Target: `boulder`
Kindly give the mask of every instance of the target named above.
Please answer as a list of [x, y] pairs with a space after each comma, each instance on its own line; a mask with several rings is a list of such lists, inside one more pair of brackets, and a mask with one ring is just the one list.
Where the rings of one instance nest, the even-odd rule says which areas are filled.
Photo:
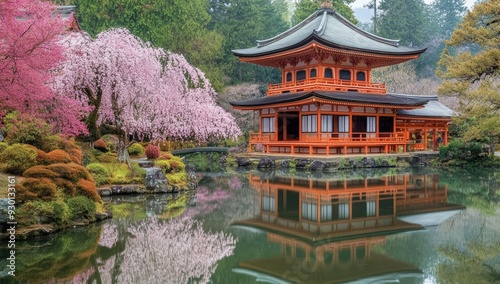
[[310, 162], [306, 159], [298, 159], [296, 163], [296, 169], [305, 169], [309, 163]]
[[151, 168], [146, 168], [146, 174], [144, 184], [147, 190], [151, 190], [155, 192], [168, 192], [169, 190], [168, 181], [165, 175], [161, 169], [157, 167], [153, 167]]
[[315, 160], [311, 163], [310, 167], [310, 171], [321, 172], [325, 169], [326, 165], [327, 164], [323, 162], [318, 160]]
[[243, 167], [250, 166], [252, 163], [248, 158], [238, 157], [237, 156], [236, 161], [238, 165], [238, 167]]
[[264, 157], [262, 158], [261, 158], [258, 164], [258, 168], [260, 169], [264, 169], [275, 168], [275, 161], [268, 157]]

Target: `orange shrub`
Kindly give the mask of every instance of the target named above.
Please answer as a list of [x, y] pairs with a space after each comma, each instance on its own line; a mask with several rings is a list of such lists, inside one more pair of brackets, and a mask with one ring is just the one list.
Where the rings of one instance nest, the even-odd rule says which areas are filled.
[[46, 154], [47, 163], [49, 164], [62, 163], [70, 163], [72, 160], [69, 155], [66, 151], [60, 149], [56, 149]]
[[97, 193], [95, 184], [92, 182], [87, 180], [81, 179], [76, 183], [77, 194], [85, 196], [96, 202], [102, 203], [102, 200], [99, 194]]
[[49, 201], [54, 199], [57, 191], [56, 186], [50, 179], [46, 178], [27, 178], [22, 181], [22, 186], [27, 192], [24, 193], [25, 196], [31, 196], [36, 195], [37, 198], [45, 201]]
[[16, 186], [16, 203], [19, 202], [23, 202], [37, 199], [37, 194], [34, 193], [28, 190], [24, 187], [22, 183], [17, 185]]
[[23, 176], [33, 178], [48, 178], [52, 179], [57, 178], [61, 175], [49, 169], [48, 170], [46, 166], [35, 166], [28, 169], [23, 173]]
[[63, 178], [67, 179], [73, 182], [77, 182], [80, 179], [84, 179], [93, 182], [93, 180], [90, 174], [86, 169], [86, 168], [80, 165], [78, 165], [74, 163], [66, 164], [58, 163], [56, 164], [52, 164], [47, 166], [47, 170], [48, 169], [57, 173]]
[[46, 164], [47, 158], [47, 153], [42, 150], [35, 148], [37, 152], [37, 156], [36, 161], [37, 159], [37, 164], [41, 165], [42, 164]]
[[70, 156], [71, 160], [77, 164], [82, 164], [83, 154], [83, 153], [80, 147], [73, 141], [63, 137], [59, 143], [59, 148], [67, 152]]
[[99, 139], [94, 142], [94, 148], [105, 152], [107, 151], [107, 144], [103, 139]]
[[68, 180], [61, 178], [56, 178], [52, 180], [56, 185], [59, 190], [60, 190], [65, 194], [69, 196], [75, 196], [77, 192], [76, 187], [76, 185], [72, 182]]

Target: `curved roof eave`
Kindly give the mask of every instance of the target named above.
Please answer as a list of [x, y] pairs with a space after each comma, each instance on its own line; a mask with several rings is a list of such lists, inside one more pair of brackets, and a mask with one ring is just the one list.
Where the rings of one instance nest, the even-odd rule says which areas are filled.
[[286, 31], [270, 39], [257, 41], [257, 46], [249, 48], [232, 50], [233, 55], [240, 57], [245, 57], [250, 58], [268, 55], [290, 50], [306, 45], [312, 41], [316, 41], [328, 47], [338, 48], [342, 49], [375, 54], [398, 55], [417, 55], [423, 53], [427, 48], [418, 49], [399, 45], [399, 40], [394, 40], [383, 38], [365, 31], [356, 26], [336, 12], [330, 9], [322, 9], [317, 11], [300, 23]]
[[293, 93], [268, 96], [237, 102], [229, 102], [232, 106], [239, 107], [253, 107], [270, 106], [278, 104], [296, 102], [313, 97], [326, 100], [341, 102], [371, 104], [394, 106], [407, 106], [412, 108], [416, 107], [420, 107], [427, 103], [430, 99], [426, 98], [408, 98], [390, 94], [384, 95], [377, 95], [353, 92], [335, 92], [313, 91], [311, 92]]

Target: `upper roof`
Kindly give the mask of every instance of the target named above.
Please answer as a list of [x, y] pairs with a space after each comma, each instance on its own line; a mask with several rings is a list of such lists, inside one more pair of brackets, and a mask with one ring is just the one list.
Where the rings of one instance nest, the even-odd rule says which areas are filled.
[[339, 92], [317, 91], [313, 91], [311, 92], [285, 93], [280, 95], [260, 97], [258, 98], [236, 102], [230, 102], [230, 104], [236, 107], [255, 107], [259, 108], [261, 106], [271, 107], [272, 105], [284, 103], [300, 101], [313, 97], [332, 101], [382, 105], [393, 106], [403, 106], [411, 108], [419, 107], [427, 103], [431, 99], [428, 97], [408, 96], [404, 95], [394, 94], [378, 95], [353, 92]]
[[357, 27], [332, 9], [324, 8], [317, 11], [300, 23], [286, 31], [270, 39], [257, 41], [257, 46], [249, 48], [232, 50], [233, 54], [240, 57], [253, 57], [272, 54], [296, 48], [302, 46], [314, 41], [318, 42], [329, 47], [376, 54], [399, 55], [418, 55], [425, 51], [425, 49], [418, 49], [399, 45], [399, 41], [383, 38], [367, 32]]

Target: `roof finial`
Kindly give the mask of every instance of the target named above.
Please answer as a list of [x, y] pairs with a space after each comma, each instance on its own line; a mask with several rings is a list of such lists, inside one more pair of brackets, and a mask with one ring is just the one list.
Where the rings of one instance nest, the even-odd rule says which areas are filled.
[[321, 9], [325, 8], [332, 9], [333, 6], [331, 2], [329, 1], [323, 1], [320, 6]]

